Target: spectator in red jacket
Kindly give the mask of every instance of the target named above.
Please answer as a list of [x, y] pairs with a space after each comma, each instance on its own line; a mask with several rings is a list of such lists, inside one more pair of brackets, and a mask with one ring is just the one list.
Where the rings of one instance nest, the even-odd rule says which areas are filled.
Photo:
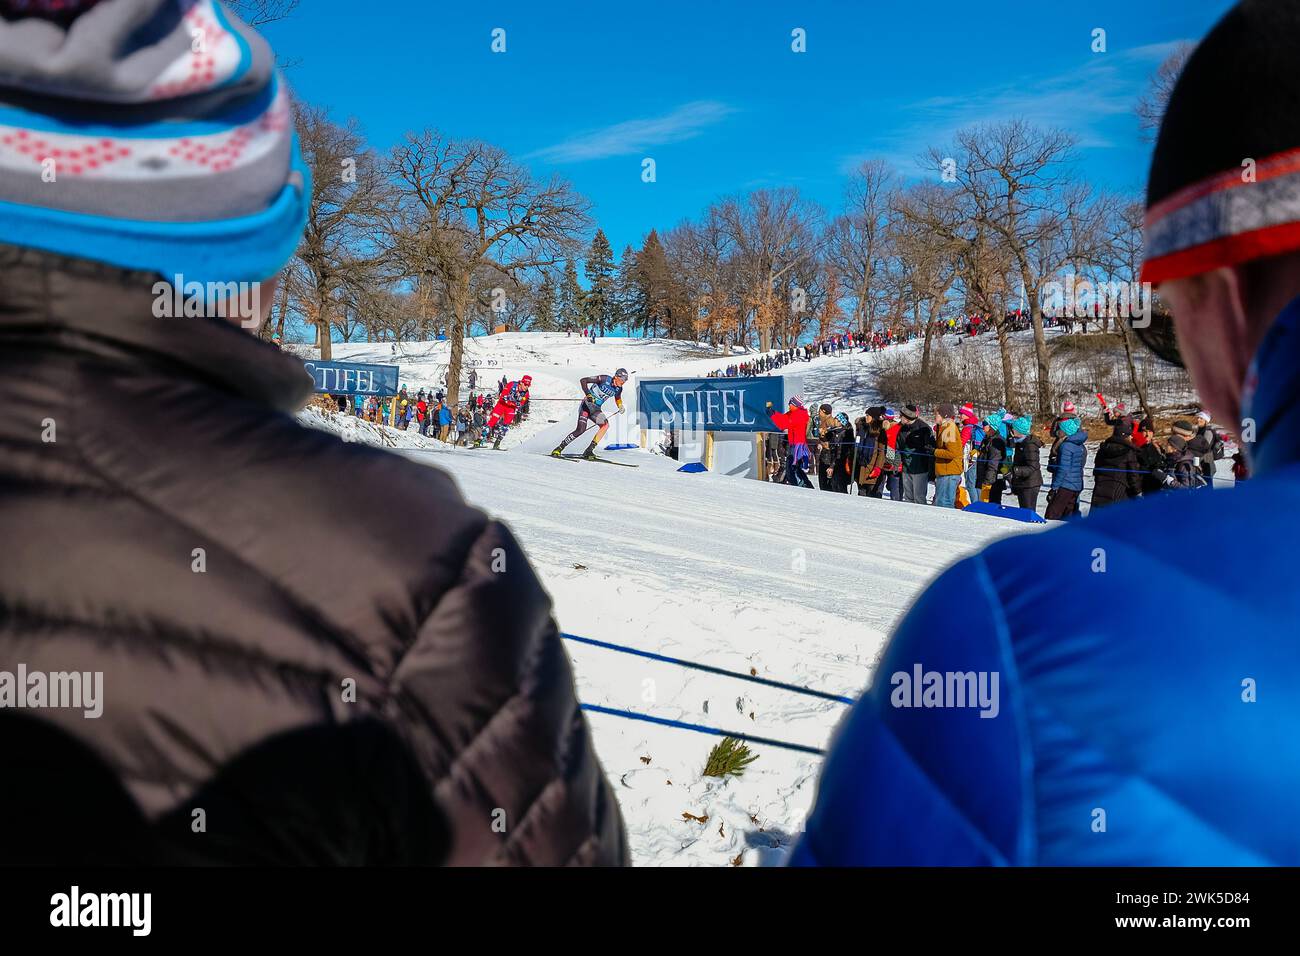
[[812, 459], [807, 444], [807, 433], [809, 422], [809, 414], [800, 398], [796, 396], [789, 399], [788, 410], [782, 413], [774, 412], [772, 403], [767, 403], [767, 411], [774, 425], [786, 431], [789, 449], [786, 468], [786, 484], [813, 488], [805, 470]]
[[418, 430], [421, 435], [426, 435], [428, 404], [423, 392], [421, 392], [416, 404], [417, 420], [419, 424]]
[[888, 491], [890, 500], [902, 500], [901, 481], [902, 466], [897, 447], [897, 439], [901, 424], [896, 410], [890, 406], [883, 409], [882, 424], [886, 438], [885, 463], [883, 467], [885, 475], [885, 487]]

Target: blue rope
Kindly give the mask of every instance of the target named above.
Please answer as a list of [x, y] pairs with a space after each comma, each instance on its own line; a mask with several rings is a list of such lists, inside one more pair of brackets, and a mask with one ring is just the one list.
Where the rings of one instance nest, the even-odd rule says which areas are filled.
[[624, 646], [566, 633], [561, 633], [564, 639], [676, 665], [704, 672], [716, 674], [831, 701], [851, 705], [856, 702], [853, 698], [812, 689], [806, 688], [800, 686], [723, 669]]
[[582, 703], [579, 708], [588, 711], [636, 720], [723, 737], [729, 737], [748, 742], [776, 747], [819, 756], [825, 756], [825, 750], [809, 746], [789, 743], [772, 739], [690, 723], [592, 704]]

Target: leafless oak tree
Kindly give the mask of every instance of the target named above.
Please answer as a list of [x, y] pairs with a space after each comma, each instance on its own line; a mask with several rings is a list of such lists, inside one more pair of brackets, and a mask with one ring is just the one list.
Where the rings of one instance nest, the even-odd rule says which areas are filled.
[[897, 281], [905, 285], [907, 297], [912, 301], [915, 321], [924, 328], [921, 375], [928, 374], [931, 362], [933, 337], [940, 314], [949, 292], [958, 280], [961, 254], [965, 244], [956, 226], [955, 217], [960, 213], [952, 191], [937, 183], [921, 183], [893, 197], [894, 216], [890, 228], [890, 246], [895, 256]]
[[1189, 43], [1181, 43], [1161, 63], [1149, 81], [1148, 89], [1139, 100], [1135, 109], [1144, 138], [1153, 142], [1157, 134], [1175, 84], [1195, 46]]
[[[1069, 253], [1061, 239], [1068, 219], [1086, 203], [1087, 190], [1072, 174], [1074, 138], [1066, 132], [1035, 127], [1018, 119], [1012, 122], [969, 128], [958, 133], [952, 153], [932, 149], [929, 157], [934, 168], [941, 171], [950, 157], [955, 161], [956, 187], [965, 199], [965, 214], [982, 230], [987, 230], [989, 241], [1001, 243], [1016, 270], [1029, 308], [1034, 337], [1038, 412], [1044, 416], [1053, 413], [1049, 354], [1043, 327], [1040, 291], [1043, 282]], [[996, 323], [1004, 316], [1000, 313], [991, 317]]]
[[[818, 235], [821, 218], [820, 210], [802, 197], [795, 188], [760, 189], [743, 197], [724, 200], [717, 210], [723, 226], [736, 248], [738, 279], [743, 289], [742, 308], [752, 316], [762, 352], [773, 348], [775, 343], [793, 344], [791, 330], [800, 320], [791, 307], [791, 299], [777, 297], [778, 288], [789, 288], [788, 278], [798, 266], [816, 258], [819, 251]], [[811, 317], [805, 313], [801, 320]]]
[[528, 272], [553, 265], [577, 253], [589, 227], [588, 202], [559, 176], [540, 182], [497, 147], [475, 140], [455, 140], [433, 129], [409, 136], [393, 150], [387, 169], [399, 189], [386, 232], [391, 255], [419, 288], [440, 290], [446, 297], [450, 351], [448, 397], [453, 404], [458, 400], [465, 336], [492, 280], [517, 279]]
[[322, 359], [330, 360], [333, 323], [341, 318], [342, 299], [351, 287], [372, 285], [382, 266], [382, 248], [372, 240], [393, 193], [373, 153], [367, 149], [362, 133], [353, 119], [343, 126], [332, 121], [323, 109], [300, 105], [294, 117], [304, 158], [312, 169], [313, 187], [306, 228], [296, 256], [305, 271], [303, 310], [306, 321], [315, 326]]
[[856, 330], [860, 335], [873, 328], [885, 298], [882, 277], [888, 261], [891, 218], [898, 180], [887, 163], [879, 159], [861, 163], [850, 176], [844, 192], [844, 211], [832, 222], [826, 245], [826, 255], [838, 278], [854, 301], [853, 316]]

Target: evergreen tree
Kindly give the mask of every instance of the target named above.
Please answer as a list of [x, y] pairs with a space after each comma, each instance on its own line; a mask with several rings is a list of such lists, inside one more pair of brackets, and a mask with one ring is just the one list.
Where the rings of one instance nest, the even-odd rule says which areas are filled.
[[533, 308], [535, 328], [540, 331], [555, 331], [559, 326], [556, 315], [557, 303], [557, 296], [554, 282], [549, 271], [543, 271], [540, 279], [535, 287]]
[[620, 260], [616, 282], [615, 311], [614, 325], [626, 328], [629, 332], [643, 326], [644, 303], [637, 277], [637, 255], [630, 243], [624, 249]]
[[657, 336], [661, 324], [665, 328], [671, 324], [673, 295], [673, 280], [667, 256], [656, 230], [652, 229], [646, 238], [640, 251], [637, 255], [635, 275], [642, 306], [641, 328], [651, 336]]
[[557, 301], [557, 318], [561, 327], [582, 328], [584, 321], [584, 293], [579, 283], [577, 269], [573, 259], [566, 260], [563, 276], [560, 283]]
[[598, 229], [593, 237], [585, 264], [585, 275], [588, 281], [588, 288], [584, 301], [584, 311], [587, 322], [597, 328], [601, 334], [615, 325], [615, 266], [611, 247], [603, 231]]

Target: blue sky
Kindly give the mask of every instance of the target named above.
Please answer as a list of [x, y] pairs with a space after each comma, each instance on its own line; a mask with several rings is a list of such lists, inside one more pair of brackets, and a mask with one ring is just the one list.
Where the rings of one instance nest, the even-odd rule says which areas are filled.
[[[1164, 54], [1179, 40], [1200, 38], [1231, 5], [1230, 0], [1092, 0], [1086, 4], [1053, 0], [807, 0], [781, 3], [750, 0], [448, 4], [435, 0], [305, 0], [293, 18], [265, 28], [300, 96], [330, 109], [337, 120], [356, 115], [373, 144], [385, 151], [405, 133], [435, 125], [451, 135], [494, 141], [542, 175], [557, 170], [594, 202], [594, 215], [618, 252], [653, 227], [662, 229], [696, 216], [715, 198], [764, 186], [792, 185], [834, 212], [848, 172], [862, 158], [886, 157], [906, 176], [920, 175], [914, 159], [964, 125], [1019, 117], [1069, 130], [1079, 138], [1081, 172], [1100, 187], [1141, 192], [1151, 147], [1139, 137], [1132, 107]], [[647, 156], [656, 160], [657, 182], [641, 182], [641, 162]], [[791, 52], [791, 30], [806, 30], [807, 53]], [[505, 29], [506, 53], [490, 51], [494, 28]], [[1091, 52], [1095, 28], [1106, 30], [1106, 53]]]

